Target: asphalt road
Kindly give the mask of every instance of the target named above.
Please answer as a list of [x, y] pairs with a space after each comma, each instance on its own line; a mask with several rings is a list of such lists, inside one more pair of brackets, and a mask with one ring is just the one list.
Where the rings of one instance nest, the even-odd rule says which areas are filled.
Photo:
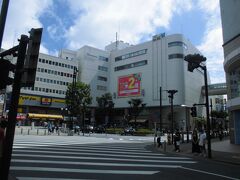
[[169, 180], [174, 179], [205, 180], [209, 179], [213, 180], [226, 179], [240, 179], [239, 166], [216, 162], [202, 158], [197, 160], [189, 157], [185, 157], [180, 154], [177, 157], [169, 154], [162, 154], [159, 152], [151, 152], [144, 147], [152, 141], [152, 137], [110, 136], [97, 135], [97, 137], [91, 136], [90, 137], [74, 136], [16, 136], [13, 149], [12, 160], [10, 170], [11, 174], [21, 180], [69, 180], [92, 179], [115, 180], [124, 180], [129, 179], [134, 180], [145, 179], [149, 180], [156, 179], [165, 179]]

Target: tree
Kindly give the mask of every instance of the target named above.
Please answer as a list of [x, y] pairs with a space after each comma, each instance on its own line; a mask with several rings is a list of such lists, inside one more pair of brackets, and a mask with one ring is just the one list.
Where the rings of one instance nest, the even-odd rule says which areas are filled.
[[110, 113], [112, 109], [114, 106], [114, 104], [112, 100], [112, 95], [110, 93], [106, 93], [104, 94], [100, 97], [97, 97], [96, 100], [97, 101], [100, 112], [102, 112], [104, 114], [105, 124], [109, 123], [108, 122], [108, 118], [110, 117]]
[[146, 105], [146, 104], [143, 103], [142, 99], [130, 99], [132, 100], [128, 101], [128, 103], [130, 106], [130, 113], [133, 117], [134, 115], [135, 124], [134, 122], [135, 129], [136, 127], [136, 120], [140, 113]]
[[85, 118], [85, 114], [88, 106], [92, 103], [92, 98], [90, 92], [91, 92], [90, 85], [86, 84], [82, 82], [76, 82], [75, 84], [71, 83], [68, 87], [66, 94], [66, 97], [65, 97], [68, 110], [70, 111], [71, 115], [77, 115], [81, 114], [82, 119], [83, 131], [83, 136], [84, 134]]

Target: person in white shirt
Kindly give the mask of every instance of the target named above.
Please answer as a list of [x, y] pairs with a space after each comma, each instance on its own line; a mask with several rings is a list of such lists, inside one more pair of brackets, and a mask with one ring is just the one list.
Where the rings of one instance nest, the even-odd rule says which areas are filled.
[[206, 134], [204, 130], [200, 130], [199, 140], [199, 144], [201, 155], [203, 155], [205, 158], [206, 154], [206, 146], [205, 148], [206, 140]]

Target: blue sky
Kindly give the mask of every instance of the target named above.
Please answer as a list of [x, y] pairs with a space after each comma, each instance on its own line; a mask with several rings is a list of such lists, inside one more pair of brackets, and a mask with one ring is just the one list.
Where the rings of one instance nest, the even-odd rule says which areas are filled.
[[219, 4], [218, 0], [129, 0], [29, 0], [10, 0], [9, 8], [2, 46], [4, 48], [9, 48], [17, 44], [17, 39], [22, 34], [26, 34], [32, 28], [44, 27], [44, 30], [40, 52], [57, 56], [58, 51], [65, 48], [75, 50], [79, 49], [84, 45], [90, 45], [104, 50], [104, 46], [115, 40], [115, 34], [118, 32], [120, 39], [131, 44], [137, 44], [151, 39], [152, 35], [165, 32], [167, 35], [175, 33], [181, 33], [195, 45], [207, 58], [207, 67], [210, 73], [210, 78], [212, 83], [225, 82], [225, 78], [223, 66], [222, 31]]

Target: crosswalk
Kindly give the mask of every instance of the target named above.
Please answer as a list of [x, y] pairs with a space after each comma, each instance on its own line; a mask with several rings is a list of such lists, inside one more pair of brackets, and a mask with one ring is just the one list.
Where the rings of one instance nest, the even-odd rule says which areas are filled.
[[14, 142], [10, 172], [20, 180], [48, 180], [53, 180], [57, 179], [61, 180], [94, 179], [117, 179], [115, 178], [131, 176], [132, 179], [136, 179], [140, 176], [150, 176], [160, 172], [166, 168], [170, 169], [179, 168], [185, 165], [197, 163], [190, 158], [186, 157], [170, 157], [163, 154], [150, 152], [144, 148], [146, 144], [137, 142], [121, 141], [88, 137], [32, 137], [16, 136]]

